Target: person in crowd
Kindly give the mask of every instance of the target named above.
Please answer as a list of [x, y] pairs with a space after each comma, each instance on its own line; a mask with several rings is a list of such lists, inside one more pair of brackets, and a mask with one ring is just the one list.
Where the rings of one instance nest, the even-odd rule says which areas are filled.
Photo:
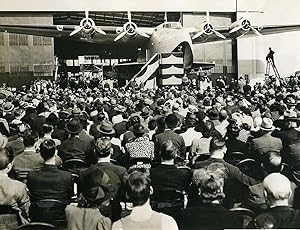
[[29, 210], [30, 202], [29, 197], [27, 193], [27, 189], [26, 184], [16, 180], [11, 179], [8, 174], [12, 169], [13, 164], [12, 160], [9, 156], [7, 151], [4, 149], [0, 149], [0, 225], [1, 229], [3, 227], [2, 224], [13, 224], [18, 225], [18, 223], [6, 223], [6, 221], [1, 215], [2, 214], [6, 214], [10, 213], [8, 209], [4, 206], [9, 206], [25, 218], [29, 218]]
[[[112, 183], [113, 188], [113, 192], [110, 197], [113, 198], [112, 207], [112, 213], [106, 214], [111, 217], [113, 220], [117, 220], [120, 216], [121, 208], [119, 202], [123, 199], [124, 201], [124, 187], [126, 178], [128, 174], [126, 168], [115, 164], [111, 163], [112, 145], [110, 139], [106, 137], [101, 137], [96, 140], [95, 144], [95, 148], [94, 150], [98, 160], [96, 164], [91, 166], [87, 169], [81, 171], [79, 181], [80, 179], [80, 187], [85, 188], [85, 181], [88, 177], [82, 176], [94, 168], [98, 168], [105, 172], [109, 177]], [[91, 175], [94, 176], [96, 175]]]
[[226, 142], [227, 154], [229, 153], [236, 152], [241, 152], [249, 156], [249, 145], [242, 141], [237, 139], [238, 135], [239, 137], [240, 130], [239, 126], [235, 123], [228, 126], [226, 136], [227, 138], [225, 142]]
[[177, 190], [182, 191], [187, 191], [191, 181], [191, 172], [189, 168], [185, 167], [175, 167], [175, 161], [177, 150], [175, 146], [171, 140], [166, 140], [162, 145], [160, 151], [161, 163], [156, 167], [150, 169], [150, 174], [152, 185], [154, 192], [168, 190], [173, 191]]
[[[244, 207], [248, 208], [252, 210], [257, 214], [259, 214], [267, 210], [267, 204], [264, 193], [263, 179], [267, 176], [272, 173], [282, 173], [282, 166], [281, 157], [277, 155], [273, 155], [271, 160], [267, 159], [263, 161], [261, 170], [257, 169], [257, 170], [261, 171], [257, 173], [259, 173], [260, 180], [261, 182], [255, 185], [250, 186], [248, 189], [249, 194], [245, 200], [240, 206]], [[294, 202], [294, 192], [296, 187], [297, 187], [295, 183], [291, 182], [291, 193], [289, 197], [289, 205], [293, 206]]]
[[155, 147], [155, 157], [159, 163], [160, 161], [160, 157], [159, 152], [163, 143], [167, 140], [171, 140], [176, 147], [178, 151], [178, 157], [180, 157], [181, 161], [183, 161], [187, 159], [186, 152], [185, 144], [184, 140], [182, 136], [174, 132], [174, 130], [177, 126], [179, 121], [178, 120], [177, 116], [174, 114], [169, 114], [165, 119], [166, 127], [165, 131], [157, 135], [155, 135], [155, 141], [154, 139]]
[[264, 192], [267, 204], [269, 208], [263, 213], [259, 215], [249, 224], [248, 228], [256, 228], [260, 229], [264, 228], [275, 229], [296, 229], [300, 228], [300, 211], [296, 210], [289, 206], [289, 197], [291, 194], [291, 186], [290, 182], [287, 177], [279, 173], [270, 173], [263, 181]]
[[90, 145], [91, 145], [93, 140], [94, 140], [93, 136], [89, 135], [88, 132], [88, 118], [89, 118], [86, 112], [85, 113], [84, 111], [80, 113], [78, 117], [82, 126], [82, 129], [80, 133], [79, 134], [79, 139], [89, 144]]
[[153, 211], [150, 205], [150, 196], [153, 191], [151, 185], [151, 180], [148, 173], [144, 173], [139, 171], [133, 171], [129, 176], [126, 182], [126, 195], [133, 205], [133, 209], [129, 215], [114, 223], [111, 230], [115, 230], [124, 229], [122, 230], [141, 229], [150, 230], [155, 229], [170, 230], [174, 230], [179, 229], [174, 219], [168, 215]]
[[227, 130], [228, 124], [229, 126], [228, 117], [228, 113], [225, 109], [221, 109], [219, 113], [219, 119], [220, 123], [217, 128], [216, 126], [217, 131], [219, 131], [223, 138], [224, 137], [225, 137]]
[[[205, 168], [214, 163], [220, 163], [218, 164], [224, 172], [226, 180], [225, 181], [225, 185], [224, 189], [226, 196], [227, 194], [226, 201], [226, 206], [231, 207], [233, 204], [235, 198], [235, 194], [231, 190], [236, 187], [235, 184], [241, 184], [242, 187], [247, 187], [258, 183], [257, 181], [250, 177], [244, 174], [239, 168], [224, 161], [224, 156], [227, 150], [225, 140], [222, 138], [215, 137], [211, 139], [209, 148], [210, 152], [210, 159], [198, 162], [193, 165], [193, 169]], [[238, 188], [240, 189], [240, 185]]]
[[70, 119], [65, 128], [69, 135], [68, 139], [62, 142], [58, 149], [58, 155], [63, 161], [64, 163], [66, 160], [73, 159], [79, 159], [85, 161], [86, 161], [86, 155], [88, 150], [91, 146], [91, 144], [87, 142], [80, 139], [79, 135], [82, 130], [82, 126], [79, 119], [77, 118], [74, 118]]
[[[87, 170], [81, 174], [81, 180], [84, 181], [84, 185], [80, 194], [78, 198], [78, 202], [77, 206], [73, 204], [68, 205], [65, 210], [67, 226], [67, 230], [96, 230], [110, 230], [112, 222], [110, 218], [105, 216], [101, 212], [101, 210], [110, 206], [111, 192], [113, 192], [112, 184], [108, 175], [102, 170], [98, 167], [94, 167]], [[105, 209], [103, 212], [105, 213]]]
[[141, 167], [145, 168], [149, 168], [151, 167], [151, 163], [154, 158], [154, 144], [149, 138], [146, 132], [146, 128], [141, 124], [137, 123], [132, 127], [131, 131], [134, 133], [135, 137], [132, 141], [132, 142], [126, 144], [125, 147], [128, 157], [128, 161], [130, 168], [137, 168]]
[[24, 140], [25, 150], [14, 158], [13, 170], [16, 174], [16, 178], [21, 181], [26, 183], [26, 180], [28, 172], [38, 170], [43, 166], [44, 161], [40, 154], [36, 152], [36, 144], [38, 140], [38, 133], [29, 129], [27, 130], [26, 130], [23, 136]]
[[[111, 159], [115, 160], [119, 165], [126, 165], [126, 158], [122, 150], [122, 147], [120, 139], [115, 137], [116, 133], [115, 129], [113, 128], [113, 124], [109, 121], [105, 120], [99, 124], [96, 128], [97, 129], [97, 133], [94, 137], [96, 141], [99, 138], [105, 138], [110, 139], [111, 143], [112, 150]], [[96, 163], [98, 158], [96, 155]]]
[[202, 133], [195, 130], [198, 130], [194, 127], [197, 125], [198, 120], [195, 114], [191, 113], [188, 113], [187, 118], [186, 116], [184, 128], [185, 132], [179, 134], [183, 137], [187, 151], [189, 151], [190, 148], [192, 144], [192, 140], [203, 137], [202, 136]]
[[48, 139], [41, 143], [40, 148], [40, 155], [44, 161], [44, 165], [40, 170], [34, 171], [29, 172], [27, 178], [27, 185], [30, 195], [32, 203], [33, 202], [45, 199], [54, 199], [59, 200], [66, 204], [70, 202], [73, 195], [73, 180], [72, 176], [70, 172], [63, 171], [57, 168], [55, 164], [55, 158], [57, 151], [55, 143], [52, 139]]
[[215, 130], [213, 122], [209, 120], [208, 120], [203, 123], [203, 127], [199, 130], [202, 130], [202, 137], [198, 139], [193, 139], [190, 151], [190, 158], [194, 158], [193, 159], [192, 161], [196, 160], [198, 156], [202, 155], [200, 154], [205, 154], [209, 153], [209, 146], [210, 142], [213, 137], [221, 137], [221, 134], [217, 131]]
[[[57, 153], [55, 142], [50, 139], [41, 143], [40, 148], [40, 152], [41, 156], [44, 160], [44, 166], [40, 170], [36, 171], [32, 171], [28, 173], [27, 180], [27, 186], [29, 191], [31, 204], [30, 209], [30, 216], [33, 221], [42, 221], [46, 219], [64, 219], [65, 217], [64, 209], [66, 205], [70, 203], [74, 192], [73, 179], [71, 173], [58, 169], [55, 163], [55, 157]], [[45, 200], [50, 200], [52, 199], [57, 200], [59, 203], [56, 202], [49, 205], [56, 208], [48, 209], [39, 203]]]
[[197, 186], [198, 194], [198, 199], [196, 205], [183, 210], [182, 220], [179, 225], [180, 229], [186, 229], [190, 230], [197, 229], [229, 229], [242, 228], [242, 218], [236, 214], [227, 210], [222, 206], [222, 202], [225, 196], [223, 187], [224, 187], [225, 176], [224, 172], [220, 169], [214, 170], [206, 168], [202, 168], [200, 169], [196, 169], [193, 174], [193, 183]]
[[261, 159], [261, 156], [269, 151], [276, 152], [280, 155], [280, 153], [283, 148], [282, 142], [280, 138], [274, 137], [271, 135], [275, 128], [273, 125], [273, 121], [270, 118], [266, 117], [262, 119], [262, 123], [260, 127], [261, 130], [263, 135], [261, 137], [255, 138], [254, 137], [252, 146], [253, 150], [253, 154], [255, 158]]

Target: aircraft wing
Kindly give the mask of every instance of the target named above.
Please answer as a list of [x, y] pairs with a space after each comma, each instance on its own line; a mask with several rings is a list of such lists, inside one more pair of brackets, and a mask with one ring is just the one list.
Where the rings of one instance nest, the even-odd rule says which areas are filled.
[[[115, 37], [122, 32], [123, 27], [109, 26], [96, 26], [105, 32], [106, 32], [106, 36], [98, 33], [94, 33], [90, 40], [82, 37], [81, 33], [78, 33], [70, 37], [70, 33], [75, 30], [78, 25], [41, 25], [35, 24], [37, 25], [21, 24], [0, 24], [0, 32], [5, 32], [22, 34], [42, 36], [51, 37], [63, 38], [75, 40], [79, 40], [85, 42], [109, 44], [131, 43], [135, 43], [139, 45], [145, 44], [149, 39], [137, 34], [135, 39], [121, 39], [116, 42], [114, 42]], [[138, 30], [146, 33], [150, 37], [154, 30], [153, 28], [139, 27]]]
[[[252, 27], [259, 31], [262, 35], [266, 35], [282, 33], [296, 31], [300, 31], [300, 24], [297, 24], [293, 25], [268, 25], [254, 26]], [[204, 42], [202, 38], [197, 38], [193, 40], [192, 39], [193, 44], [205, 43], [210, 42], [217, 41], [230, 40], [236, 38], [231, 34], [228, 32], [232, 29], [228, 26], [225, 26], [221, 27], [215, 27], [215, 31], [219, 32], [220, 33], [226, 37], [226, 39], [223, 39], [215, 35], [216, 34], [210, 35]], [[250, 30], [250, 31], [246, 33], [243, 37], [251, 37], [257, 36], [255, 33]], [[189, 35], [190, 33], [191, 38], [198, 32], [200, 32], [195, 28], [189, 30]]]
[[127, 63], [122, 63], [116, 64], [112, 67], [113, 69], [114, 70], [118, 72], [127, 71], [132, 71], [130, 72], [134, 71], [136, 72], [140, 70], [146, 63], [147, 62], [129, 62]]

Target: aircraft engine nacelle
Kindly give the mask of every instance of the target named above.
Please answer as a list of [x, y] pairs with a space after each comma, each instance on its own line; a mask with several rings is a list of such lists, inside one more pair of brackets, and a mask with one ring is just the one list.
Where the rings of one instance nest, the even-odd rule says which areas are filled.
[[130, 39], [135, 38], [137, 34], [137, 25], [133, 22], [128, 22], [124, 24], [123, 28], [123, 32], [126, 32], [125, 36]]
[[247, 19], [241, 19], [231, 24], [230, 29], [230, 33], [233, 37], [237, 37], [242, 36], [248, 32], [249, 32], [251, 28], [251, 24], [249, 20]]
[[212, 24], [210, 23], [204, 22], [200, 27], [200, 31], [196, 34], [200, 36], [197, 36], [197, 40], [199, 40], [203, 42], [207, 40], [210, 36], [214, 34], [214, 28]]
[[80, 27], [82, 27], [81, 33], [84, 35], [91, 35], [95, 33], [95, 22], [90, 18], [83, 18], [80, 23]]

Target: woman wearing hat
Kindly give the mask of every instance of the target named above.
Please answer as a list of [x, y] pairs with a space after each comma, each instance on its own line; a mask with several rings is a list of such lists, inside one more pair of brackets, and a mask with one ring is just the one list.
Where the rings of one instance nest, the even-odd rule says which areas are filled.
[[154, 158], [154, 144], [149, 138], [147, 134], [146, 136], [146, 129], [142, 124], [138, 123], [131, 128], [132, 133], [133, 132], [134, 136], [133, 140], [125, 145], [125, 149], [127, 154], [129, 165], [127, 165], [131, 168], [150, 168], [151, 166], [151, 162]]
[[92, 230], [96, 229], [109, 230], [111, 229], [111, 219], [105, 216], [101, 213], [101, 209], [106, 209], [111, 208], [110, 201], [110, 194], [112, 190], [112, 185], [109, 176], [103, 171], [97, 167], [93, 167], [88, 169], [81, 173], [81, 177], [86, 183], [81, 194], [79, 195], [78, 202], [78, 206], [72, 205], [68, 205], [65, 210], [66, 215], [67, 227], [68, 230], [74, 230], [72, 229], [83, 230]]

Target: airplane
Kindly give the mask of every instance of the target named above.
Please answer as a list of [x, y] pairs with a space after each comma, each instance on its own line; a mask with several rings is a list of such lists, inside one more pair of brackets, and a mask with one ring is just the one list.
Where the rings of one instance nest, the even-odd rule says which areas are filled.
[[[201, 66], [205, 68], [205, 63], [198, 62], [194, 60], [192, 45], [195, 44], [246, 37], [281, 33], [291, 31], [296, 31], [300, 30], [300, 24], [294, 25], [262, 25], [256, 26], [251, 23], [247, 16], [239, 19], [228, 26], [214, 26], [209, 20], [209, 14], [207, 11], [207, 19], [198, 27], [193, 27], [187, 28], [182, 26], [181, 22], [169, 22], [167, 19], [167, 14], [165, 14], [165, 21], [161, 24], [154, 28], [150, 27], [138, 27], [136, 23], [132, 21], [131, 11], [127, 11], [128, 21], [121, 27], [96, 25], [93, 19], [89, 17], [88, 11], [85, 11], [85, 17], [81, 20], [79, 25], [54, 25], [0, 24], [0, 31], [4, 32], [52, 37], [85, 42], [95, 43], [99, 43], [105, 46], [109, 46], [143, 48], [147, 50], [149, 57], [151, 57], [157, 53], [168, 53], [176, 51], [182, 51], [184, 56], [184, 68], [187, 69]], [[135, 63], [125, 63], [117, 65], [120, 67], [141, 66], [146, 63], [133, 62]], [[207, 68], [211, 68], [211, 63], [207, 63]]]

